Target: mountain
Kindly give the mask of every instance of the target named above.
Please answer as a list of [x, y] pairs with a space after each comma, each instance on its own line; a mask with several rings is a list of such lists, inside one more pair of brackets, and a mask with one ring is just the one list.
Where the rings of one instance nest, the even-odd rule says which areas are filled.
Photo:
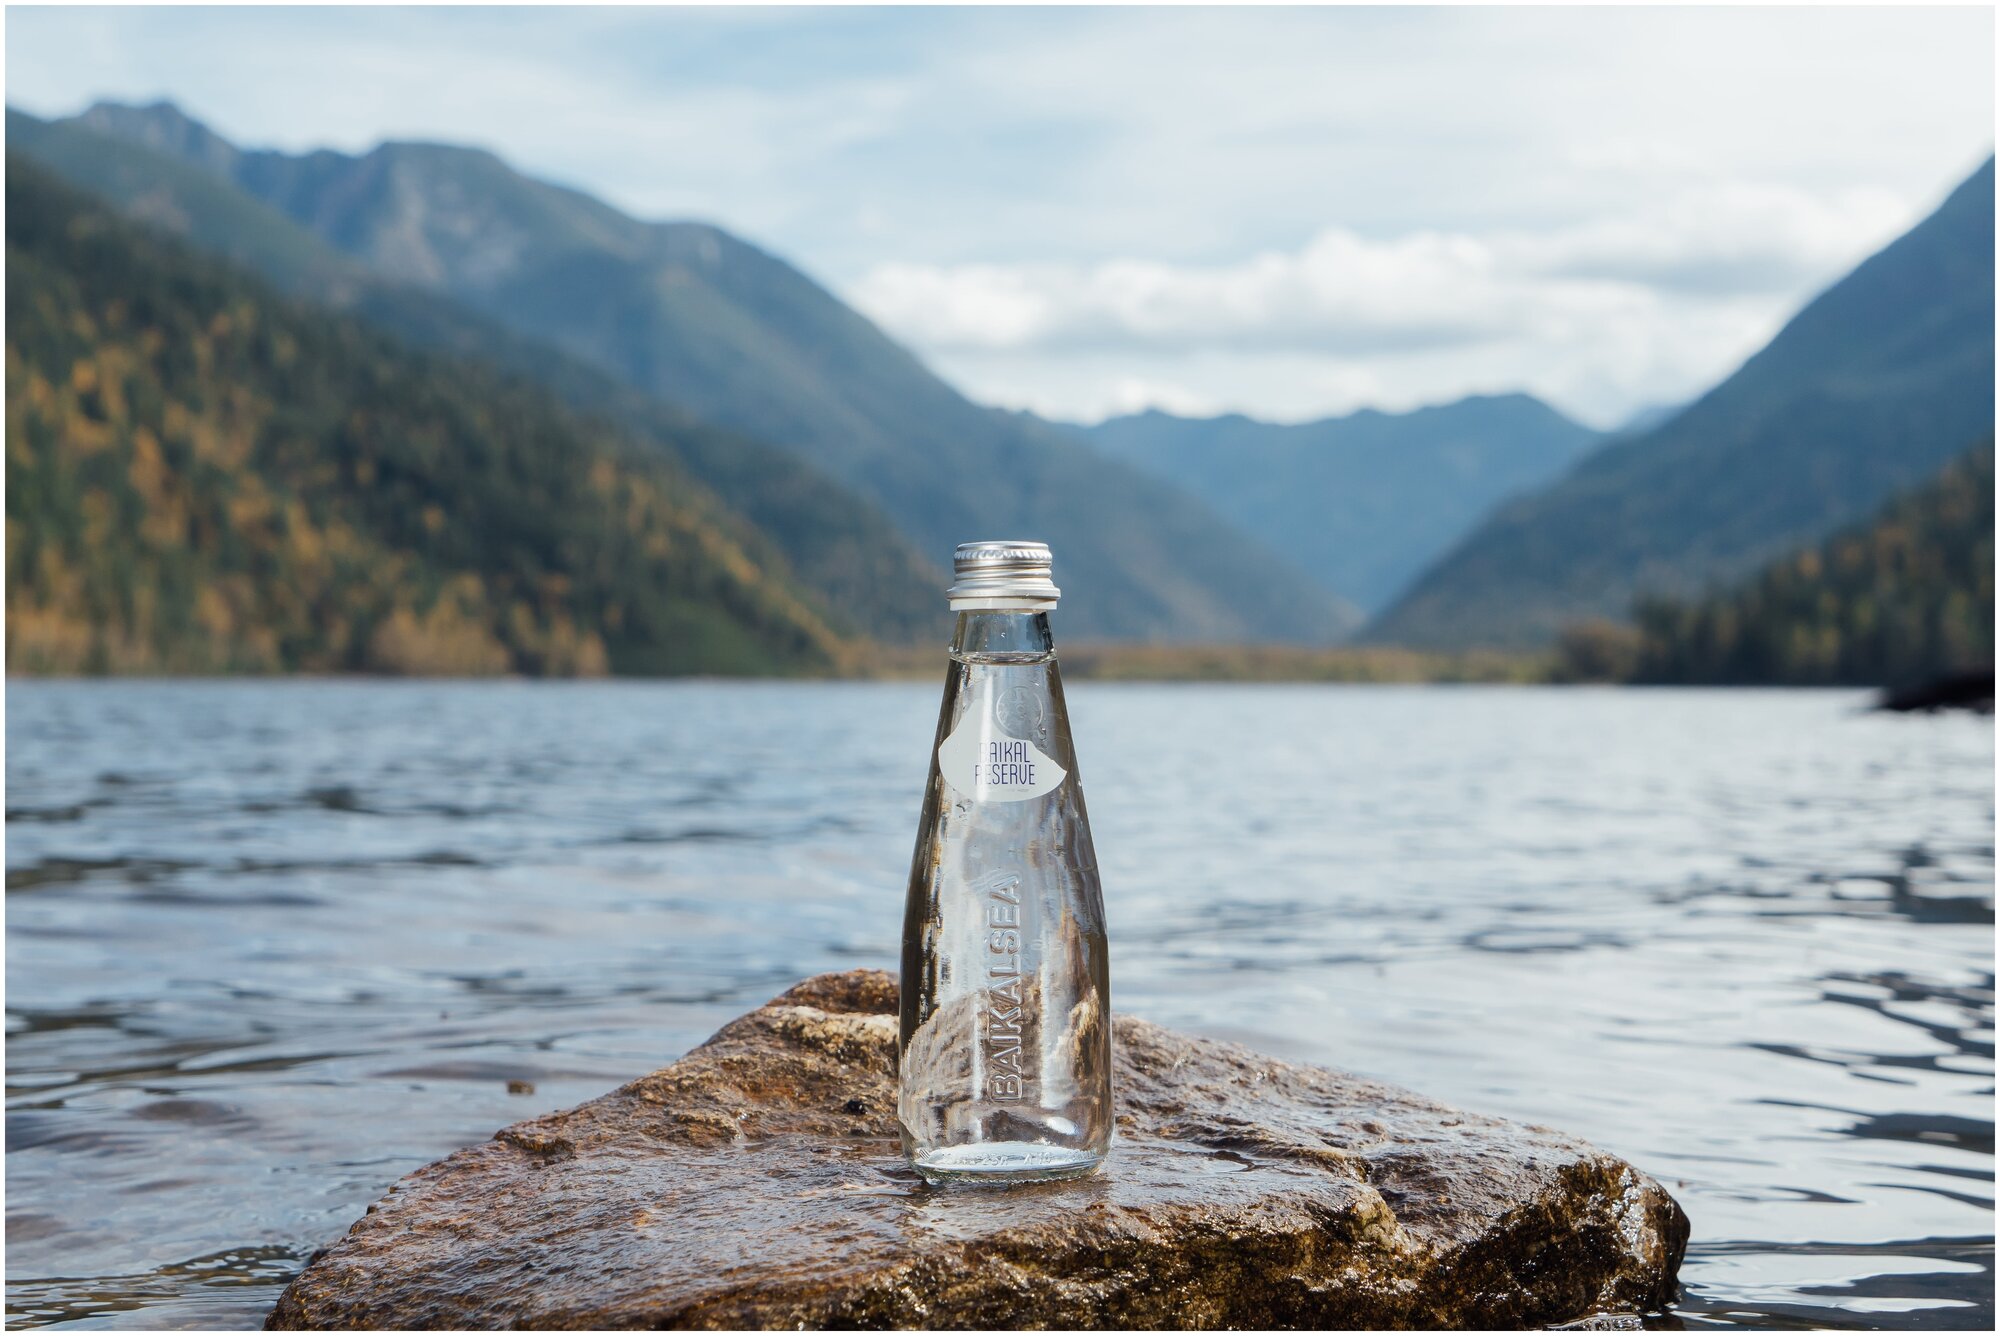
[[1551, 487], [1501, 508], [1370, 627], [1370, 639], [1421, 646], [1522, 645], [1544, 642], [1573, 619], [1623, 615], [1635, 594], [1693, 595], [1859, 520], [1994, 431], [1994, 165], [1990, 158], [1929, 216], [1806, 305], [1767, 345], [1720, 385], [1651, 431], [1611, 441]]
[[98, 106], [80, 118], [83, 127], [167, 153], [254, 197], [382, 276], [447, 295], [522, 334], [549, 343], [634, 387], [712, 423], [788, 448], [880, 507], [920, 551], [940, 559], [965, 538], [1017, 535], [1049, 540], [1057, 553], [1066, 627], [1087, 638], [1326, 641], [1353, 625], [1354, 614], [1278, 556], [1228, 525], [1193, 497], [1038, 422], [972, 404], [858, 314], [785, 261], [706, 223], [644, 223], [582, 193], [523, 176], [484, 150], [425, 143], [387, 143], [359, 156], [327, 151], [296, 155], [233, 148], [170, 106]]
[[576, 414], [539, 386], [480, 365], [414, 351], [352, 319], [325, 313], [109, 211], [38, 168], [10, 155], [6, 183], [7, 664], [11, 672], [779, 673], [828, 669], [852, 652], [783, 573], [782, 558], [670, 462], [601, 421]]
[[1501, 500], [1553, 481], [1598, 440], [1598, 435], [1528, 395], [1479, 396], [1398, 415], [1367, 411], [1293, 426], [1263, 422], [1237, 415], [1195, 420], [1152, 411], [1079, 429], [1099, 448], [1207, 499], [1221, 514], [1294, 560], [1325, 587], [1370, 612], [1381, 609]]
[[1994, 449], [1990, 441], [1949, 464], [1937, 478], [1892, 502], [1872, 520], [1773, 564], [1739, 587], [1698, 601], [1648, 599], [1635, 610], [1640, 632], [1636, 681], [1694, 683], [1894, 686], [1931, 679], [1994, 661]]
[[[533, 376], [582, 411], [615, 419], [634, 436], [679, 464], [779, 547], [799, 581], [822, 596], [840, 627], [896, 642], [937, 637], [948, 623], [938, 594], [945, 580], [935, 562], [919, 554], [880, 510], [792, 453], [700, 422], [585, 363], [521, 335], [437, 293], [387, 279], [206, 168], [233, 161], [224, 142], [184, 118], [163, 114], [134, 124], [154, 127], [136, 140], [104, 134], [74, 119], [49, 123], [10, 108], [7, 114], [8, 148], [34, 158], [73, 184], [107, 200], [130, 216], [179, 235], [200, 248], [257, 272], [291, 294], [351, 312], [411, 343]], [[161, 136], [195, 161], [183, 161], [152, 146]]]

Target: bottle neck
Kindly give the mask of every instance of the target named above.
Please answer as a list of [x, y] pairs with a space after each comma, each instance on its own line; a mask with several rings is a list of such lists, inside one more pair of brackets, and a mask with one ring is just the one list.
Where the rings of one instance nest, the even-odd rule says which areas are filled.
[[1055, 655], [1047, 614], [1041, 611], [979, 610], [959, 613], [950, 651], [952, 658], [964, 662], [987, 663], [1045, 663]]

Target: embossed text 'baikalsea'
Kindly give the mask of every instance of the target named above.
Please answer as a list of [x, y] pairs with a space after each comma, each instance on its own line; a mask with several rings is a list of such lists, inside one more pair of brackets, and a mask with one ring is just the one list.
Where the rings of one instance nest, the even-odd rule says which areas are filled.
[[1079, 1176], [1095, 1169], [1107, 1153], [1112, 1129], [1106, 942], [1099, 880], [1047, 615], [1058, 601], [1046, 546], [1027, 542], [981, 542], [957, 549], [951, 603], [958, 621], [908, 891], [902, 955], [899, 1117], [906, 1153], [926, 1180], [1007, 1183]]

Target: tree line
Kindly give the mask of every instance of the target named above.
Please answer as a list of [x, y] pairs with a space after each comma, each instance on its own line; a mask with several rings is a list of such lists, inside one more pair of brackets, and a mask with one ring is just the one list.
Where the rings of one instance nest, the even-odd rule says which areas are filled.
[[1873, 519], [1773, 562], [1738, 585], [1695, 598], [1643, 597], [1634, 604], [1632, 625], [1592, 622], [1569, 627], [1559, 643], [1557, 677], [1568, 680], [1616, 680], [1660, 684], [1900, 686], [1992, 664], [1994, 635], [1994, 446], [1991, 438], [1950, 463], [1930, 482], [1888, 503]]

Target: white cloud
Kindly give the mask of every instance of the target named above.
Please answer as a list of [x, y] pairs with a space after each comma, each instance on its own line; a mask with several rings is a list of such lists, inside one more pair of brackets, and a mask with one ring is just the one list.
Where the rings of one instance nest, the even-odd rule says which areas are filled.
[[[1911, 222], [1904, 204], [1881, 191], [1846, 191], [1824, 198], [1794, 189], [1723, 182], [1689, 189], [1638, 216], [1607, 216], [1566, 227], [1473, 234], [1423, 231], [1377, 240], [1332, 227], [1293, 252], [1270, 251], [1227, 264], [1173, 264], [1122, 257], [1088, 264], [882, 264], [849, 289], [850, 298], [888, 329], [933, 354], [979, 393], [1016, 405], [1085, 416], [1194, 403], [1287, 417], [1381, 401], [1399, 407], [1481, 389], [1534, 388], [1589, 415], [1616, 419], [1635, 404], [1694, 395], [1770, 335], [1804, 293], [1885, 243]], [[1061, 391], [1084, 367], [1102, 379]], [[1174, 367], [1172, 376], [1142, 370], [1148, 359]]]
[[1461, 300], [1466, 289], [1491, 285], [1495, 258], [1487, 245], [1473, 238], [1422, 234], [1378, 244], [1332, 228], [1297, 253], [1266, 252], [1226, 266], [1179, 265], [1123, 257], [1087, 265], [883, 265], [848, 290], [861, 309], [924, 347], [937, 349], [1059, 347], [1151, 347], [1175, 350], [1203, 347], [1360, 349], [1381, 346], [1425, 346], [1477, 340], [1500, 332], [1490, 321], [1496, 302]]
[[1609, 427], [1627, 416], [1635, 404], [1684, 401], [1708, 388], [1760, 346], [1771, 330], [1757, 313], [1726, 307], [1672, 322], [1634, 322], [1585, 333], [1559, 331], [1478, 345], [1365, 358], [1321, 353], [1212, 349], [1177, 355], [1129, 351], [946, 352], [930, 359], [940, 372], [986, 402], [1031, 410], [1053, 418], [1086, 422], [1152, 407], [1195, 416], [1237, 411], [1278, 421], [1300, 421], [1373, 407], [1395, 412], [1472, 394], [1528, 390], [1594, 426]]
[[1836, 274], [1907, 227], [1914, 220], [1907, 201], [1884, 189], [1864, 187], [1815, 193], [1773, 184], [1720, 181], [1683, 189], [1637, 215], [1621, 216], [1512, 239], [1510, 246], [1524, 265], [1546, 275], [1620, 278], [1691, 292], [1794, 294], [1804, 284]]
[[1152, 407], [1189, 418], [1213, 416], [1223, 411], [1219, 402], [1174, 383], [1135, 376], [1119, 376], [1110, 380], [1106, 388], [1108, 408], [1100, 416], [1136, 413]]
[[1578, 328], [1656, 316], [1676, 295], [1789, 296], [1819, 277], [1840, 272], [1912, 221], [1901, 202], [1880, 192], [1856, 191], [1825, 201], [1794, 190], [1723, 185], [1685, 195], [1642, 217], [1616, 217], [1553, 230], [1475, 235], [1426, 231], [1377, 240], [1329, 227], [1295, 252], [1268, 251], [1228, 264], [1175, 264], [1121, 257], [1088, 264], [881, 264], [847, 290], [862, 310], [921, 346], [940, 351], [1147, 347], [1173, 351], [1232, 348], [1371, 354], [1499, 339], [1544, 328]]

